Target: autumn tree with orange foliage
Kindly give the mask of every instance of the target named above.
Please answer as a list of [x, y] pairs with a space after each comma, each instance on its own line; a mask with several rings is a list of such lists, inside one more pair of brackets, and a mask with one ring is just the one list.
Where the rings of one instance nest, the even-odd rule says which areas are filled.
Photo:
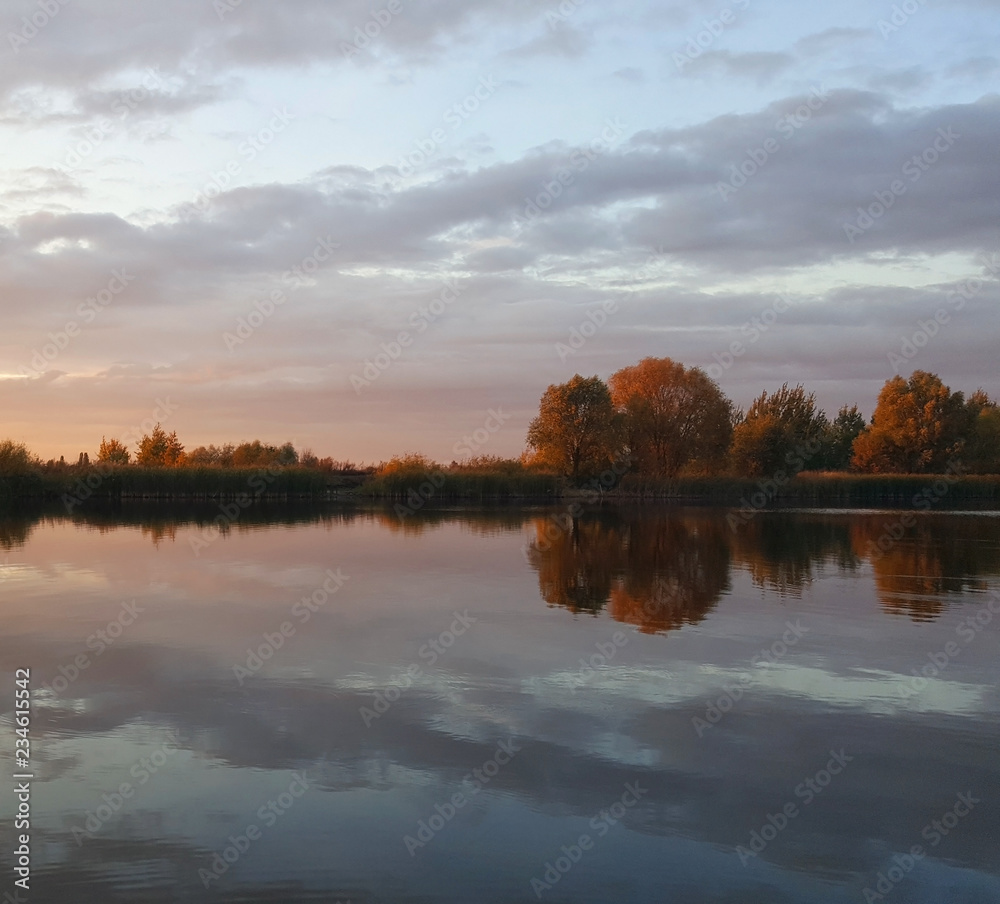
[[566, 383], [548, 386], [540, 401], [539, 413], [529, 426], [526, 443], [533, 452], [532, 464], [553, 469], [574, 481], [598, 473], [612, 462], [620, 447], [620, 427], [608, 388], [598, 376], [584, 378], [578, 374]]
[[130, 454], [125, 444], [119, 440], [114, 438], [108, 440], [103, 436], [98, 453], [98, 462], [103, 464], [122, 465], [127, 465], [130, 461]]
[[901, 375], [888, 380], [881, 390], [871, 424], [854, 442], [852, 464], [860, 471], [871, 473], [943, 473], [950, 462], [963, 451], [971, 427], [969, 410], [961, 392], [952, 392], [937, 375], [917, 370], [906, 380]]
[[643, 473], [669, 479], [675, 478], [684, 467], [695, 461], [701, 462], [709, 471], [719, 467], [731, 440], [733, 412], [732, 405], [715, 382], [700, 368], [689, 368], [668, 358], [646, 357], [636, 365], [621, 369], [611, 376], [609, 383], [612, 401], [623, 418], [626, 440], [633, 464]]
[[145, 435], [139, 440], [136, 461], [138, 465], [152, 467], [178, 467], [185, 463], [184, 447], [179, 440], [175, 430], [168, 435], [158, 422], [150, 433]]

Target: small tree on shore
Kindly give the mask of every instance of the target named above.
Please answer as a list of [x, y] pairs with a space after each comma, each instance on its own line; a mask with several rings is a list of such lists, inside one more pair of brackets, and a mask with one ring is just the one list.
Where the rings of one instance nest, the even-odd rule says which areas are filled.
[[7, 476], [23, 475], [28, 473], [40, 463], [28, 449], [25, 444], [7, 439], [0, 442], [0, 475]]
[[98, 462], [103, 464], [118, 465], [126, 465], [130, 462], [131, 456], [126, 446], [122, 442], [117, 439], [113, 438], [109, 440], [102, 436], [102, 440], [98, 452]]
[[158, 422], [149, 435], [144, 435], [139, 442], [136, 460], [139, 465], [150, 467], [175, 467], [184, 463], [184, 446], [180, 443], [175, 430], [168, 435]]

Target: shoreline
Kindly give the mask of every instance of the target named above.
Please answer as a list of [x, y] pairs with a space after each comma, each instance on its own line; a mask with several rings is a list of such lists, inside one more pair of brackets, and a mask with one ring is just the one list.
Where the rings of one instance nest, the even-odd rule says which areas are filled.
[[286, 505], [341, 502], [397, 505], [409, 515], [425, 506], [501, 504], [508, 505], [638, 504], [643, 505], [716, 506], [739, 508], [747, 513], [792, 507], [860, 509], [879, 507], [925, 510], [971, 509], [1000, 510], [1000, 475], [905, 475], [803, 474], [780, 482], [767, 478], [695, 477], [666, 482], [626, 476], [619, 486], [610, 488], [570, 487], [553, 475], [530, 475], [529, 479], [497, 473], [468, 474], [441, 472], [436, 475], [413, 475], [391, 487], [381, 486], [367, 474], [332, 474], [302, 469], [101, 469], [92, 467], [63, 474], [32, 474], [0, 477], [0, 504], [6, 508], [29, 504], [62, 504], [68, 514], [87, 504], [156, 503], [224, 503], [237, 501], [244, 506], [262, 502]]

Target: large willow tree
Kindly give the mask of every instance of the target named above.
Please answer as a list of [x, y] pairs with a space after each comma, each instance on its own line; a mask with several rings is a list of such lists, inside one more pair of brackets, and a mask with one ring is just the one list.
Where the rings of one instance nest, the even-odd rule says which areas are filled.
[[611, 397], [616, 408], [623, 416], [625, 432], [633, 464], [640, 472], [668, 479], [674, 479], [684, 467], [697, 460], [709, 469], [720, 464], [729, 446], [732, 433], [732, 405], [715, 382], [699, 368], [687, 368], [669, 358], [646, 357], [636, 365], [621, 369], [610, 377]]

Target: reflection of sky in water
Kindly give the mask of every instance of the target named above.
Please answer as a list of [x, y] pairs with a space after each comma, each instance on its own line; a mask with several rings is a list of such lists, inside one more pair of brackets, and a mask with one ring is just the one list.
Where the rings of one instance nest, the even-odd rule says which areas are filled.
[[[62, 694], [37, 693], [34, 712], [35, 901], [97, 901], [534, 900], [529, 883], [635, 780], [650, 791], [545, 898], [586, 901], [857, 901], [894, 854], [921, 842], [920, 831], [967, 789], [985, 800], [893, 893], [907, 903], [1000, 901], [998, 714], [997, 620], [968, 643], [955, 632], [961, 620], [983, 609], [1000, 575], [1000, 529], [995, 518], [926, 516], [892, 554], [875, 562], [864, 552], [886, 515], [763, 515], [743, 534], [733, 535], [718, 514], [601, 515], [543, 551], [532, 547], [538, 517], [507, 512], [490, 518], [429, 517], [406, 526], [369, 516], [234, 531], [196, 557], [187, 543], [197, 526], [180, 522], [155, 543], [132, 527], [100, 531], [56, 520], [34, 526], [25, 546], [12, 548], [0, 595], [4, 669], [31, 666], [36, 689], [83, 653], [89, 664]], [[734, 850], [827, 761], [833, 748], [856, 758], [761, 856], [744, 868]], [[198, 881], [198, 870], [252, 822], [264, 834], [208, 893]], [[70, 834], [124, 781], [137, 786], [122, 810], [80, 847]], [[413, 858], [402, 842], [459, 790], [469, 803]], [[296, 631], [253, 677], [239, 685], [232, 669], [286, 620]], [[308, 774], [312, 788], [267, 828], [257, 811], [288, 788], [296, 770]], [[292, 608], [339, 567], [350, 579], [305, 623]], [[86, 643], [133, 599], [145, 611], [100, 655]], [[467, 777], [511, 737], [522, 749], [475, 795]], [[476, 620], [433, 665], [419, 652], [466, 609]], [[913, 671], [954, 640], [960, 652], [916, 694], [909, 694]], [[736, 685], [741, 698], [699, 737], [692, 721]], [[808, 630], [773, 663], [750, 661], [781, 638], [789, 621]], [[399, 698], [367, 728], [359, 712], [395, 681]], [[156, 750], [168, 750], [163, 767], [140, 787], [133, 768]], [[580, 665], [619, 633], [626, 639], [602, 667], [582, 671]], [[9, 713], [0, 732], [5, 768], [13, 746]]]

